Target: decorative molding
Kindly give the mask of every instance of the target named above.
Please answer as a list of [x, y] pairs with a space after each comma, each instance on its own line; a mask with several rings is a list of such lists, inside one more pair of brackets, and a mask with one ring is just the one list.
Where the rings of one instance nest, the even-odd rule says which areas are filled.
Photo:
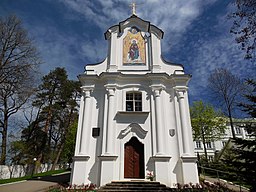
[[170, 161], [171, 157], [172, 156], [160, 155], [156, 155], [152, 157], [151, 158], [155, 161], [162, 162], [166, 162]]
[[114, 155], [104, 154], [100, 156], [97, 157], [101, 160], [106, 161], [115, 161], [118, 157], [118, 155]]
[[118, 111], [117, 114], [122, 115], [147, 115], [151, 112], [147, 111]]
[[121, 129], [119, 136], [117, 137], [121, 139], [123, 138], [128, 134], [131, 132], [135, 133], [139, 138], [145, 138], [148, 131], [144, 130], [141, 126], [136, 123], [131, 123], [129, 126], [122, 130]]
[[105, 85], [105, 87], [108, 93], [108, 96], [114, 96], [115, 95], [116, 85], [115, 84], [111, 84], [109, 85]]
[[175, 92], [178, 98], [179, 99], [185, 98], [184, 97], [184, 96], [188, 89], [187, 87], [174, 87]]
[[157, 90], [160, 91], [166, 88], [165, 87], [165, 86], [161, 84], [154, 84], [156, 85], [152, 85], [150, 86], [152, 90], [153, 91]]
[[81, 88], [85, 98], [89, 98], [91, 94], [91, 93], [94, 89], [94, 85], [90, 85], [92, 86], [82, 86]]
[[90, 158], [90, 156], [84, 155], [85, 156], [80, 155], [79, 156], [75, 156], [73, 157], [73, 161], [88, 161]]
[[159, 97], [162, 90], [165, 89], [165, 88], [166, 87], [161, 84], [157, 85], [152, 85], [150, 86], [155, 97]]
[[172, 138], [175, 134], [175, 129], [169, 129], [169, 134]]
[[195, 163], [197, 161], [197, 157], [195, 156], [190, 156], [182, 155], [181, 158], [182, 162], [186, 162], [190, 163], [188, 162], [193, 163], [191, 162]]

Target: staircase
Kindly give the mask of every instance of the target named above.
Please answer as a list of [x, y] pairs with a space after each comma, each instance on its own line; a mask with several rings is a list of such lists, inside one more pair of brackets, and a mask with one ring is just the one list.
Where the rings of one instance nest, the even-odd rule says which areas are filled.
[[112, 182], [107, 184], [104, 186], [100, 187], [97, 191], [98, 192], [131, 192], [129, 191], [140, 192], [163, 192], [172, 191], [172, 189], [163, 184], [160, 184], [160, 182], [150, 181], [112, 181]]

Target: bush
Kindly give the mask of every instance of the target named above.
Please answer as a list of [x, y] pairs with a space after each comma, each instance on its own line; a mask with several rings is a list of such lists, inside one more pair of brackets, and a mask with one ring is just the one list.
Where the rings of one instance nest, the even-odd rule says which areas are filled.
[[79, 185], [71, 185], [66, 188], [67, 187], [60, 186], [53, 188], [49, 189], [49, 191], [47, 192], [96, 192], [96, 185], [91, 183], [92, 184], [83, 185], [85, 184]]
[[234, 192], [234, 190], [229, 189], [226, 185], [218, 182], [219, 183], [214, 183], [208, 182], [204, 180], [200, 181], [200, 184], [191, 184], [193, 183], [183, 185], [179, 184], [176, 185], [176, 188], [172, 188], [171, 192]]

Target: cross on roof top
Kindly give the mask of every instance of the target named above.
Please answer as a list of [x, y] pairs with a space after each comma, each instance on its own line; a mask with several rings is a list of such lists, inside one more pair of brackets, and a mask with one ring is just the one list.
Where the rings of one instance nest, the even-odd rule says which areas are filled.
[[130, 6], [132, 9], [132, 14], [135, 15], [136, 15], [136, 3], [134, 2], [130, 4]]

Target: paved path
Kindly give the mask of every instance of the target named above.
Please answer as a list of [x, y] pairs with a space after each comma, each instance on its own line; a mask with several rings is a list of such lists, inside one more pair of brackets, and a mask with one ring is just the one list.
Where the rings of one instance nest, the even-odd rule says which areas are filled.
[[28, 180], [28, 181], [21, 182], [5, 185], [0, 185], [0, 192], [43, 192], [48, 191], [49, 187], [53, 186], [58, 184], [58, 183], [43, 181], [32, 180]]
[[55, 175], [51, 176], [48, 176], [40, 178], [35, 178], [32, 180], [27, 180], [25, 181], [8, 184], [0, 185], [0, 192], [44, 192], [48, 191], [50, 187], [55, 186], [59, 184], [66, 183], [68, 182], [70, 177], [70, 173], [66, 173], [64, 174]]

